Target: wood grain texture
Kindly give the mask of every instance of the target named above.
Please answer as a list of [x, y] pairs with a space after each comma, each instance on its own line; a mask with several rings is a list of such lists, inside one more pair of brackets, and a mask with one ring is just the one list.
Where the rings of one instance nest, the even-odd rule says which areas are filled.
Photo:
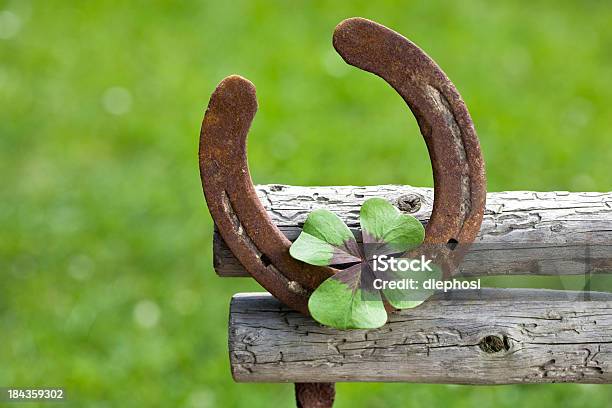
[[417, 308], [391, 314], [388, 323], [380, 329], [341, 331], [324, 327], [309, 318], [288, 309], [268, 294], [238, 294], [233, 297], [230, 310], [229, 345], [232, 372], [235, 380], [241, 382], [324, 382], [365, 381], [474, 384], [549, 383], [559, 382], [598, 383], [612, 383], [612, 294], [591, 293], [591, 300], [584, 300], [581, 293], [563, 291], [490, 289], [476, 292], [461, 291], [443, 296], [438, 294]]
[[[556, 192], [511, 191], [488, 194], [485, 215], [479, 236], [460, 268], [460, 273], [467, 276], [506, 275], [518, 274], [561, 275], [608, 272], [612, 271], [612, 193], [580, 192], [576, 193]], [[274, 222], [291, 241], [296, 239], [307, 216], [314, 209], [325, 208], [335, 213], [346, 222], [360, 241], [359, 220], [359, 208], [365, 200], [372, 197], [383, 197], [401, 209], [407, 209], [410, 205], [410, 198], [417, 197], [421, 208], [411, 213], [425, 224], [430, 217], [433, 201], [433, 189], [390, 185], [362, 187], [349, 186], [329, 187], [304, 187], [280, 185], [259, 185], [257, 189], [258, 196]], [[215, 271], [222, 277], [249, 276], [226, 246], [219, 234], [215, 233], [213, 246]]]

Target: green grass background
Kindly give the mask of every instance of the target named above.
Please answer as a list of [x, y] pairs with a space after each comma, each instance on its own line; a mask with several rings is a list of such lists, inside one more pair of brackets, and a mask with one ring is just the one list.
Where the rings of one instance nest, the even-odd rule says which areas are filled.
[[[228, 303], [232, 293], [261, 289], [249, 279], [218, 279], [213, 272], [211, 258], [212, 222], [204, 204], [197, 166], [198, 131], [210, 93], [223, 77], [237, 72], [256, 83], [260, 108], [249, 138], [249, 158], [254, 182], [313, 185], [397, 183], [432, 186], [429, 159], [415, 123], [398, 95], [378, 78], [345, 65], [331, 48], [331, 33], [338, 22], [353, 15], [371, 18], [399, 31], [420, 45], [440, 64], [462, 93], [476, 124], [487, 165], [489, 190], [611, 190], [612, 134], [612, 4], [608, 1], [357, 1], [19, 1], [0, 1], [0, 264], [0, 386], [65, 386], [71, 407], [252, 407], [291, 406], [293, 397], [291, 385], [233, 383], [229, 372], [226, 340]], [[606, 406], [612, 397], [611, 387], [570, 385], [483, 387], [393, 384], [339, 384], [337, 407], [441, 406], [552, 407]], [[128, 102], [104, 96], [115, 86], [128, 91]]]

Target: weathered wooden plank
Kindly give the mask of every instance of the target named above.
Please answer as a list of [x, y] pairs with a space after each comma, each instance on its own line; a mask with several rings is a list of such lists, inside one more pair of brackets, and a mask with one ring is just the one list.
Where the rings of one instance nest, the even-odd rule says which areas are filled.
[[[487, 194], [486, 210], [479, 237], [461, 266], [460, 273], [467, 276], [505, 275], [510, 274], [538, 274], [543, 275], [596, 273], [612, 271], [612, 193], [579, 192], [581, 193], [512, 191]], [[384, 197], [404, 211], [410, 207], [407, 197], [417, 197], [421, 208], [411, 213], [424, 223], [430, 218], [433, 201], [433, 189], [391, 185], [360, 187], [350, 186], [328, 187], [303, 187], [279, 185], [261, 185], [256, 188], [260, 198], [273, 220], [290, 240], [296, 239], [307, 216], [313, 209], [326, 208], [340, 216], [351, 228], [359, 240], [358, 218], [361, 204], [367, 199], [373, 197]], [[249, 276], [233, 256], [219, 235], [215, 233], [213, 246], [215, 271], [221, 276]]]
[[237, 294], [231, 301], [229, 339], [231, 368], [235, 380], [241, 382], [323, 382], [368, 381], [473, 384], [551, 383], [555, 382], [612, 383], [612, 294], [591, 293], [592, 301], [585, 301], [578, 292], [491, 289], [477, 292], [458, 292], [445, 296], [437, 295], [417, 308], [392, 314], [387, 325], [379, 329], [343, 331], [323, 327], [307, 317], [289, 310], [268, 294]]

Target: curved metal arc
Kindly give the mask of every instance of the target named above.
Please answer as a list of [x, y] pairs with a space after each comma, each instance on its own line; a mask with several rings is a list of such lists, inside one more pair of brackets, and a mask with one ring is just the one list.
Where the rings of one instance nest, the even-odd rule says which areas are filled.
[[471, 244], [478, 234], [484, 211], [486, 196], [486, 184], [484, 164], [477, 136], [469, 112], [456, 88], [436, 63], [421, 49], [403, 36], [375, 22], [361, 18], [351, 18], [340, 23], [334, 31], [333, 46], [347, 63], [381, 77], [397, 91], [407, 104], [417, 120], [431, 159], [434, 182], [434, 203], [431, 217], [426, 227], [425, 245], [421, 250], [429, 253], [445, 270], [447, 278], [462, 258], [466, 249], [465, 245], [456, 250], [458, 244]]
[[[444, 244], [448, 242], [471, 243], [477, 235], [483, 215], [486, 192], [483, 161], [477, 137], [469, 114], [455, 87], [437, 65], [418, 47], [397, 33], [369, 20], [356, 18], [343, 21], [337, 26], [333, 39], [334, 46], [347, 63], [382, 77], [402, 96], [416, 117], [430, 154], [434, 176], [434, 208], [426, 230], [426, 244]], [[212, 95], [202, 126], [200, 145], [200, 166], [203, 189], [212, 216], [223, 238], [236, 257], [260, 284], [287, 305], [306, 314], [309, 291], [335, 272], [334, 268], [314, 267], [297, 261], [290, 257], [288, 250], [290, 243], [272, 222], [258, 199], [249, 174], [246, 153], [246, 137], [257, 108], [254, 85], [240, 76], [231, 76], [223, 80]], [[446, 265], [455, 264], [462, 254], [448, 250], [442, 254]]]
[[447, 243], [451, 238], [463, 243], [472, 242], [478, 233], [482, 219], [486, 195], [484, 164], [477, 136], [469, 113], [456, 88], [436, 63], [417, 46], [403, 36], [375, 22], [361, 18], [351, 18], [340, 23], [335, 30], [333, 40], [334, 47], [347, 63], [381, 77], [399, 93], [412, 111], [419, 125], [430, 155], [434, 177], [434, 206], [431, 218], [427, 225], [426, 243]]
[[291, 243], [273, 223], [259, 200], [249, 173], [246, 150], [246, 138], [257, 109], [255, 88], [251, 82], [239, 76], [234, 75], [226, 78], [219, 84], [211, 97], [203, 122], [200, 139], [199, 160], [203, 189], [210, 212], [223, 238], [236, 257], [250, 274], [267, 290], [289, 306], [308, 315], [307, 304], [310, 290], [334, 273], [334, 269], [311, 266], [293, 259], [288, 252]]

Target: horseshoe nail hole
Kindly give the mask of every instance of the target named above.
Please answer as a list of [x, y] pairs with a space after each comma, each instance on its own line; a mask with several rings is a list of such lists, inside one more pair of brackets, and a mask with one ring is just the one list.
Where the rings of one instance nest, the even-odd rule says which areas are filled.
[[487, 353], [497, 353], [503, 351], [509, 351], [510, 346], [506, 337], [504, 336], [503, 338], [495, 335], [488, 335], [481, 339], [481, 340], [478, 344], [481, 350]]
[[447, 243], [447, 249], [448, 247], [451, 251], [455, 250], [458, 245], [459, 244], [457, 240], [453, 238], [451, 238]]
[[260, 260], [265, 267], [267, 267], [272, 263], [270, 259], [267, 255], [263, 254], [260, 256]]

